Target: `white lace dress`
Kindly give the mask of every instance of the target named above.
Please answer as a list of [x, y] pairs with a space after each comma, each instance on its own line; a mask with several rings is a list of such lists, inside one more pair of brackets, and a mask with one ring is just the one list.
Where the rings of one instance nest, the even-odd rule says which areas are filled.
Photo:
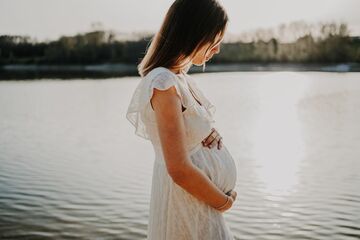
[[[155, 118], [155, 113], [150, 104], [150, 99], [153, 93], [153, 88], [164, 90], [174, 85], [186, 110], [182, 112], [186, 129], [186, 141], [190, 160], [209, 177], [214, 184], [225, 193], [235, 188], [237, 174], [235, 162], [225, 145], [219, 150], [216, 146], [210, 149], [202, 146], [201, 141], [209, 135], [215, 122], [213, 118], [216, 109], [199, 89], [194, 79], [186, 73], [176, 74], [164, 67], [158, 67], [153, 69], [141, 80], [134, 92], [127, 111], [126, 118], [135, 126], [135, 134], [151, 141], [154, 148], [155, 156], [153, 168], [151, 195], [149, 213], [148, 240], [227, 240], [234, 239], [233, 235], [224, 218], [222, 213], [196, 198], [174, 182], [168, 174], [165, 164]], [[195, 100], [194, 95], [200, 101]], [[190, 89], [195, 93], [193, 96]]]

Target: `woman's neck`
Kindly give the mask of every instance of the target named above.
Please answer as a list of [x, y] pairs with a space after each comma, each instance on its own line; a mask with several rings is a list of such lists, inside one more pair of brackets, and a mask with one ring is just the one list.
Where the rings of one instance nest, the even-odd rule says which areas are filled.
[[176, 74], [182, 74], [183, 72], [183, 70], [181, 69], [175, 69], [177, 70], [173, 69], [168, 69], [171, 71]]

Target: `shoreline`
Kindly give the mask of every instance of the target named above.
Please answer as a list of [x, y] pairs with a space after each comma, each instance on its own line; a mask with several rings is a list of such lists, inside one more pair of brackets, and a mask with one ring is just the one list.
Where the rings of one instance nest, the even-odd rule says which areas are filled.
[[[15, 80], [50, 79], [61, 79], [84, 78], [90, 79], [107, 78], [134, 76], [139, 76], [136, 65], [132, 64], [125, 64], [119, 63], [117, 64], [105, 64], [83, 65], [24, 65], [18, 64], [4, 65], [0, 66], [0, 80]], [[360, 72], [360, 63], [354, 63], [322, 64], [319, 63], [315, 64], [286, 63], [243, 63], [215, 64], [207, 63], [205, 69], [204, 73], [219, 72], [247, 72], [284, 71], [292, 71], [297, 72], [306, 71], [329, 72], [337, 72], [341, 73], [348, 72]], [[202, 66], [197, 66], [193, 65], [189, 71], [189, 73], [202, 73]]]

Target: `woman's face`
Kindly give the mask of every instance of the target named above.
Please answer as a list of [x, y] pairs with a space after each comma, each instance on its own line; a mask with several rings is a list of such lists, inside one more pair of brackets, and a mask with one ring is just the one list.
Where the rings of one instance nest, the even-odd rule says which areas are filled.
[[[214, 54], [218, 54], [220, 51], [220, 45], [223, 40], [223, 36], [219, 34], [216, 38], [214, 43], [209, 43], [205, 45], [200, 49], [198, 51], [195, 55], [193, 59], [192, 58], [192, 63], [195, 65], [200, 66], [202, 65], [213, 57]], [[210, 48], [206, 54], [206, 50], [209, 48], [210, 46]]]

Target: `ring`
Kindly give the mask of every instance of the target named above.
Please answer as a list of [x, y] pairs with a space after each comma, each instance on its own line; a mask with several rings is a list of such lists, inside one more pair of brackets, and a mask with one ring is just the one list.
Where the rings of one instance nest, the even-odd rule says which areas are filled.
[[215, 137], [214, 137], [212, 133], [209, 135], [209, 139], [211, 137], [213, 139], [217, 138]]
[[[212, 142], [213, 142], [214, 138], [211, 136], [210, 136], [207, 141], [209, 142], [207, 143]], [[210, 137], [211, 137], [211, 138], [210, 139]]]
[[[214, 130], [211, 134], [212, 137], [215, 132], [216, 135], [216, 131]], [[216, 137], [215, 136], [215, 138], [216, 138]]]

